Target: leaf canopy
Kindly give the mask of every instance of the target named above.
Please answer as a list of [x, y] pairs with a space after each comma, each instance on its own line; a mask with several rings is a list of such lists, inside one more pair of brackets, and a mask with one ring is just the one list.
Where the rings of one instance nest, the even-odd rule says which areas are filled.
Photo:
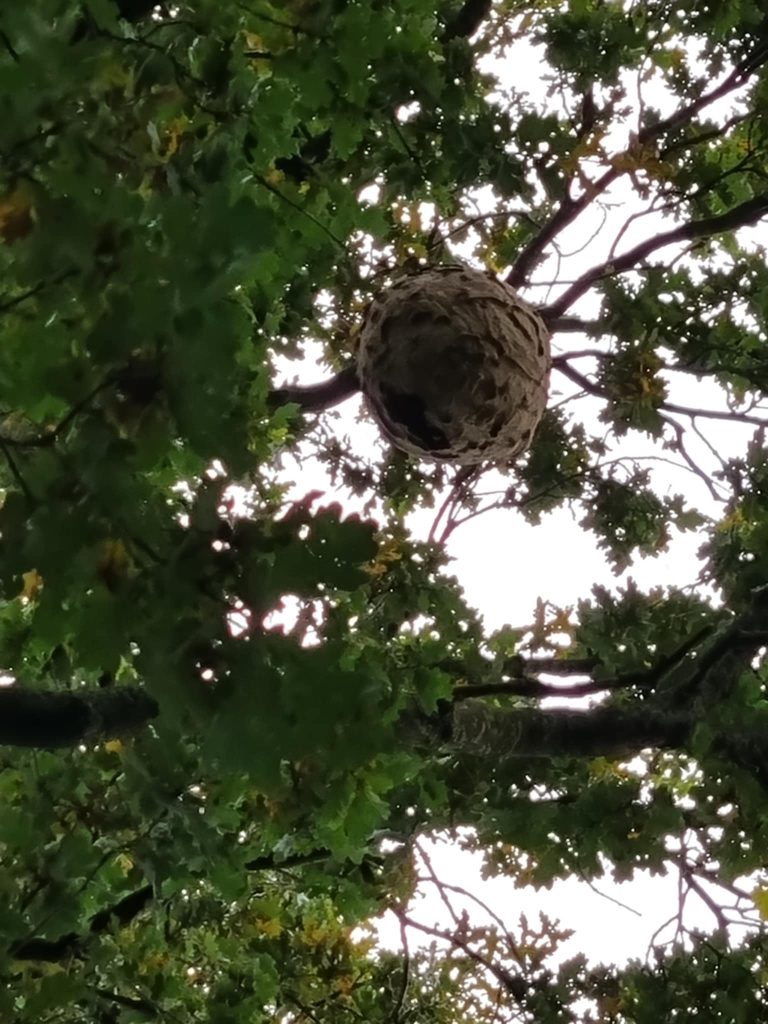
[[[0, 852], [0, 1019], [12, 1021], [371, 1021], [651, 1022], [768, 1020], [765, 934], [768, 794], [766, 671], [768, 556], [766, 173], [768, 154], [768, 16], [758, 0], [714, 4], [423, 0], [86, 1], [30, 0], [0, 10], [0, 671]], [[551, 404], [529, 452], [514, 464], [461, 471], [411, 460], [330, 407], [353, 394], [356, 335], [367, 304], [400, 274], [461, 259], [500, 276], [536, 304], [554, 336]], [[573, 952], [567, 930], [551, 919], [507, 921], [487, 905], [469, 918], [462, 880], [438, 877], [427, 840], [446, 837], [519, 888], [677, 872], [681, 902], [648, 958], [600, 966]], [[482, 514], [520, 516], [542, 529], [569, 510], [620, 577], [613, 588], [585, 583], [579, 606], [563, 608], [526, 578], [534, 621], [489, 631], [452, 574], [447, 544], [456, 528]], [[700, 578], [667, 586], [664, 556], [681, 532], [701, 537]], [[398, 923], [400, 947], [377, 946], [364, 929], [385, 910]], [[427, 886], [442, 896], [446, 924], [427, 921], [413, 896]], [[627, 574], [639, 559], [658, 557], [658, 586], [645, 591]], [[323, 385], [285, 383], [320, 366]], [[686, 899], [709, 914], [706, 927], [690, 923]]]

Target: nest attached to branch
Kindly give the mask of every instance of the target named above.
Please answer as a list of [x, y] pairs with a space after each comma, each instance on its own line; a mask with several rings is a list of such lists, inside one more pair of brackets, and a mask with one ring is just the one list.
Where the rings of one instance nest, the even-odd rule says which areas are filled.
[[538, 314], [507, 285], [486, 273], [462, 266], [445, 266], [404, 277], [371, 303], [363, 322], [358, 353], [358, 375], [372, 415], [395, 447], [420, 457], [461, 464], [508, 460], [526, 451], [546, 407], [551, 361], [548, 329]]

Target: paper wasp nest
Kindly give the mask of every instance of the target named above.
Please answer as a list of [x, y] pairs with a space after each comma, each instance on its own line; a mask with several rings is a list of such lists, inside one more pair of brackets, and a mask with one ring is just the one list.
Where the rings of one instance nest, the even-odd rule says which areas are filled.
[[461, 266], [436, 267], [401, 279], [371, 303], [362, 325], [357, 372], [372, 415], [395, 446], [416, 456], [464, 464], [511, 459], [527, 449], [546, 406], [550, 366], [549, 334], [543, 320], [513, 289], [486, 273]]

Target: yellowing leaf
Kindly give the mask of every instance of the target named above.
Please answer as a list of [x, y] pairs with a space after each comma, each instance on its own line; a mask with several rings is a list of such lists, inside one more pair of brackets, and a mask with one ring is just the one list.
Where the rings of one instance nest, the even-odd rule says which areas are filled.
[[0, 198], [0, 236], [6, 243], [10, 244], [27, 236], [34, 226], [32, 202], [28, 192], [20, 186]]
[[94, 88], [99, 91], [106, 92], [114, 90], [127, 89], [132, 82], [132, 73], [130, 69], [117, 61], [110, 60], [101, 64], [94, 77]]
[[258, 51], [265, 51], [267, 48], [265, 43], [262, 37], [256, 33], [246, 30], [244, 33], [245, 42], [248, 49]]
[[561, 167], [568, 173], [574, 173], [582, 159], [593, 157], [604, 157], [603, 140], [606, 133], [604, 129], [599, 129], [589, 134], [579, 141], [570, 154], [560, 160]]
[[111, 753], [121, 753], [124, 748], [122, 741], [118, 739], [107, 741], [103, 745], [105, 750]]
[[37, 599], [44, 584], [42, 576], [34, 569], [22, 574], [23, 586], [20, 596], [27, 601], [31, 602]]
[[572, 606], [558, 609], [549, 624], [550, 633], [560, 633], [572, 635], [574, 627], [571, 621], [571, 614], [573, 610]]
[[118, 854], [115, 859], [116, 864], [125, 875], [129, 873], [135, 864], [132, 859], [128, 854], [123, 852]]
[[752, 892], [752, 898], [762, 920], [768, 920], [768, 887], [762, 886], [757, 886]]
[[318, 922], [307, 922], [302, 930], [301, 937], [302, 941], [307, 945], [313, 947], [318, 947], [328, 942], [328, 940], [334, 938], [334, 934], [331, 928], [326, 924]]
[[422, 232], [423, 228], [421, 210], [420, 204], [414, 202], [406, 207], [409, 226], [411, 227], [414, 232]]
[[350, 975], [344, 974], [334, 978], [334, 987], [341, 995], [349, 995], [353, 990], [355, 986], [355, 979]]
[[97, 565], [97, 571], [102, 581], [108, 589], [113, 590], [128, 576], [132, 562], [129, 554], [122, 540], [118, 538], [105, 540], [101, 546], [100, 556]]
[[623, 778], [627, 776], [626, 770], [622, 768], [619, 762], [613, 761], [603, 757], [599, 757], [589, 761], [589, 771], [591, 776], [597, 779]]
[[283, 932], [283, 926], [277, 918], [269, 918], [267, 919], [259, 919], [257, 925], [259, 932], [271, 938], [276, 938]]
[[151, 954], [138, 963], [138, 974], [154, 974], [159, 972], [165, 966], [168, 961], [169, 957], [166, 952], [156, 952]]
[[730, 530], [735, 530], [741, 528], [745, 522], [744, 513], [740, 507], [736, 507], [735, 509], [720, 520], [716, 525], [715, 529], [719, 532], [726, 532]]
[[189, 122], [186, 117], [178, 117], [169, 122], [166, 129], [167, 135], [167, 143], [163, 159], [168, 160], [177, 152], [182, 138], [186, 132]]
[[419, 242], [411, 242], [409, 245], [409, 249], [411, 256], [420, 259], [426, 259], [428, 254], [427, 246]]
[[371, 577], [376, 578], [386, 574], [392, 564], [402, 559], [402, 552], [397, 541], [393, 539], [387, 539], [379, 548], [374, 560], [363, 567], [363, 571]]
[[660, 159], [655, 148], [649, 145], [643, 145], [633, 141], [626, 150], [611, 157], [609, 162], [615, 170], [629, 174], [636, 188], [639, 184], [634, 176], [636, 171], [644, 171], [648, 177], [662, 180], [668, 177], [673, 169], [670, 164]]

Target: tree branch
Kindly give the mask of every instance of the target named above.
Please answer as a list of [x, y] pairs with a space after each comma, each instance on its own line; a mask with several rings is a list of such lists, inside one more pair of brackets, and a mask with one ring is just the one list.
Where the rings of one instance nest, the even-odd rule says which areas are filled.
[[397, 908], [390, 908], [395, 915], [402, 923], [423, 933], [443, 940], [452, 947], [460, 950], [470, 959], [484, 968], [495, 977], [505, 991], [511, 995], [517, 1000], [523, 999], [528, 989], [528, 985], [524, 978], [514, 975], [497, 964], [491, 959], [477, 952], [457, 931], [453, 933], [420, 923]]
[[[296, 404], [305, 412], [321, 412], [349, 398], [359, 390], [356, 368], [351, 365], [322, 383], [307, 386], [291, 385], [271, 390], [267, 397], [268, 406], [274, 409], [287, 404]], [[109, 375], [74, 405], [57, 425], [41, 433], [22, 434], [17, 431], [0, 433], [0, 446], [23, 448], [40, 448], [52, 446], [79, 415], [89, 408], [96, 397], [108, 387], [119, 382], [119, 375], [114, 373]], [[7, 451], [6, 457], [15, 476], [15, 467]]]
[[[538, 699], [557, 697], [564, 698], [579, 698], [620, 688], [615, 677], [602, 680], [590, 680], [578, 683], [558, 684], [549, 684], [530, 677], [516, 677], [508, 680], [471, 684], [459, 684], [452, 691], [452, 700], [458, 702], [478, 697], [491, 696], [514, 696]], [[630, 682], [624, 682], [622, 686], [630, 686]]]
[[[727, 411], [700, 409], [680, 405], [676, 403], [666, 402], [660, 402], [657, 407], [659, 411], [677, 413], [693, 419], [698, 417], [729, 422], [739, 422], [757, 426], [768, 427], [768, 419], [748, 413], [742, 413], [732, 410]], [[603, 388], [575, 369], [565, 359], [558, 359], [557, 369], [581, 388], [584, 392], [607, 400], [609, 396]]]
[[[552, 332], [595, 332], [598, 327], [596, 323], [565, 315], [568, 308], [600, 279], [622, 273], [635, 267], [654, 252], [668, 245], [708, 237], [755, 223], [768, 213], [768, 195], [752, 198], [723, 214], [687, 223], [640, 243], [621, 256], [593, 268], [580, 277], [552, 303], [538, 310]], [[320, 412], [350, 397], [360, 389], [355, 366], [350, 366], [320, 384], [305, 386], [296, 385], [283, 387], [270, 392], [268, 401], [272, 408], [291, 403], [299, 405], [304, 412]], [[713, 418], [731, 419], [738, 418], [745, 422], [764, 424], [760, 418], [730, 413], [698, 412], [668, 403], [660, 407], [670, 412], [681, 412], [687, 415], [699, 414]], [[556, 359], [554, 365], [592, 394], [605, 397], [603, 390], [566, 365], [567, 354]], [[508, 282], [515, 284], [508, 276]]]
[[[713, 624], [707, 623], [693, 633], [674, 649], [656, 660], [650, 667], [567, 684], [544, 682], [536, 674], [591, 675], [602, 666], [596, 658], [560, 659], [525, 659], [514, 657], [507, 671], [502, 665], [502, 674], [508, 674], [510, 678], [502, 680], [470, 682], [457, 685], [452, 692], [452, 701], [457, 702], [483, 696], [516, 696], [537, 699], [556, 697], [577, 698], [610, 691], [618, 691], [636, 687], [649, 691], [680, 664], [713, 633]], [[454, 665], [453, 670], [466, 675], [463, 667]], [[739, 627], [739, 637], [743, 636], [743, 628]], [[451, 670], [444, 662], [440, 667]]]
[[489, 13], [492, 5], [492, 0], [467, 0], [456, 14], [447, 24], [442, 36], [443, 43], [455, 38], [468, 38], [475, 34]]
[[268, 401], [271, 407], [277, 407], [287, 404], [298, 404], [304, 412], [320, 412], [349, 398], [360, 389], [356, 368], [351, 365], [327, 380], [318, 384], [305, 386], [289, 385], [269, 392]]
[[458, 754], [490, 759], [489, 763], [499, 764], [517, 758], [589, 757], [602, 756], [612, 758], [632, 756], [647, 748], [673, 748], [683, 745], [696, 722], [689, 713], [618, 707], [598, 707], [583, 711], [565, 709], [539, 710], [527, 708], [492, 708], [479, 699], [458, 704], [452, 711], [449, 746]]
[[109, 1003], [113, 1003], [128, 1010], [133, 1014], [137, 1014], [148, 1019], [155, 1019], [164, 1016], [156, 1005], [143, 998], [129, 997], [116, 992], [105, 989], [93, 989], [94, 993], [101, 999]]
[[760, 195], [746, 201], [723, 214], [687, 223], [643, 241], [621, 256], [594, 267], [583, 275], [569, 287], [550, 305], [538, 311], [547, 323], [558, 318], [597, 281], [607, 276], [614, 276], [634, 268], [657, 250], [678, 242], [705, 238], [753, 224], [768, 214], [768, 195]]
[[721, 494], [709, 473], [705, 472], [696, 462], [688, 451], [686, 444], [686, 435], [684, 426], [667, 415], [660, 414], [662, 419], [672, 430], [676, 439], [671, 443], [672, 449], [678, 453], [690, 469], [702, 482], [716, 502], [725, 502], [727, 494]]
[[[615, 162], [576, 199], [566, 196], [550, 219], [522, 250], [506, 278], [507, 283], [516, 288], [524, 285], [548, 244], [565, 228], [570, 224], [617, 180], [626, 172], [619, 160]], [[753, 54], [740, 63], [724, 80], [720, 85], [700, 96], [668, 117], [645, 127], [637, 135], [633, 147], [641, 147], [669, 132], [691, 122], [702, 109], [740, 87], [752, 73], [759, 68], [766, 56], [764, 46], [758, 46]]]
[[18, 960], [57, 962], [78, 955], [89, 935], [97, 935], [107, 930], [114, 921], [122, 927], [128, 924], [154, 899], [154, 890], [152, 885], [146, 884], [122, 897], [113, 904], [97, 912], [90, 920], [87, 932], [83, 934], [71, 932], [56, 939], [48, 939], [35, 936], [14, 944], [9, 951], [12, 958]]
[[586, 321], [578, 317], [572, 316], [564, 316], [558, 317], [546, 316], [549, 329], [552, 334], [559, 333], [567, 333], [582, 332], [588, 334], [599, 334], [602, 330], [602, 325], [597, 321]]
[[41, 749], [72, 747], [80, 743], [92, 743], [129, 734], [137, 731], [158, 714], [158, 705], [145, 690], [128, 686], [66, 693], [26, 689], [15, 684], [0, 689], [0, 744]]

